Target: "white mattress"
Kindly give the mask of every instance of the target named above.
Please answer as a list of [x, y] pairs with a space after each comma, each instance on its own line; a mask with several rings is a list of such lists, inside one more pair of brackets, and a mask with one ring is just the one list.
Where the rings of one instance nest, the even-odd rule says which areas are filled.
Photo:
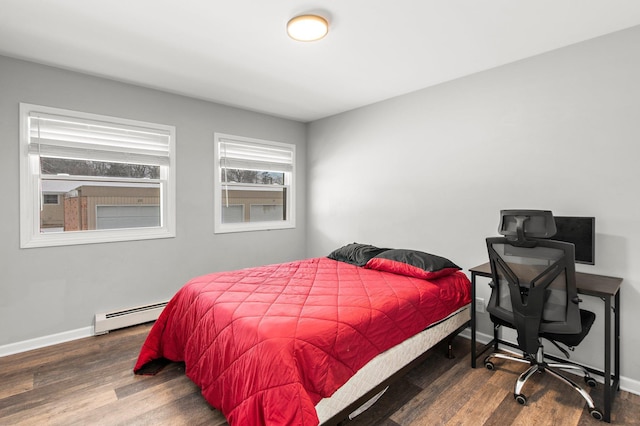
[[378, 355], [357, 372], [354, 376], [341, 387], [329, 398], [322, 399], [315, 407], [321, 424], [325, 422], [354, 402], [360, 397], [390, 377], [396, 372], [452, 333], [470, 319], [470, 304], [461, 308], [436, 324], [390, 349]]

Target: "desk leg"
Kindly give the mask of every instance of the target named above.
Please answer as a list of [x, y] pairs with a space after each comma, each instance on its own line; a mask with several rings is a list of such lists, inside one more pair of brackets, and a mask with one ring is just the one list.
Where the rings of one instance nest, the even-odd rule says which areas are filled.
[[615, 341], [614, 342], [614, 375], [615, 385], [614, 392], [619, 391], [620, 375], [620, 313], [620, 291], [619, 289], [615, 296], [614, 327], [615, 336], [614, 337]]
[[471, 311], [470, 315], [471, 329], [471, 367], [476, 369], [476, 275], [473, 271], [471, 274]]
[[611, 402], [611, 314], [612, 316], [611, 307], [611, 297], [604, 297], [605, 305], [605, 339], [604, 368], [605, 366], [604, 375], [604, 421], [610, 422]]

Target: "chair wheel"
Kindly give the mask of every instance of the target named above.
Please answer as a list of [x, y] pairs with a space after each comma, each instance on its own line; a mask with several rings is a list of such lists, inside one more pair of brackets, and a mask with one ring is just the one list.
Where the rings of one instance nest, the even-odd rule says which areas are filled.
[[600, 421], [603, 420], [603, 415], [599, 410], [594, 408], [590, 411], [590, 415], [595, 419]]
[[589, 376], [585, 376], [584, 379], [586, 383], [589, 387], [595, 387], [597, 383], [595, 379], [594, 378]]
[[526, 405], [527, 400], [525, 396], [522, 394], [514, 394], [514, 397], [517, 402], [521, 405]]
[[484, 366], [485, 364], [486, 369], [491, 370], [495, 370], [495, 366], [493, 362], [489, 361], [485, 361]]

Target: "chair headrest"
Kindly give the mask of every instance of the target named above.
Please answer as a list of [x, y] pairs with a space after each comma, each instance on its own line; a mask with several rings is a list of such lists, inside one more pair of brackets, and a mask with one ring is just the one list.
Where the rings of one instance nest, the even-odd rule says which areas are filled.
[[547, 210], [501, 210], [500, 214], [501, 218], [498, 230], [500, 234], [505, 236], [516, 245], [523, 246], [532, 246], [530, 238], [550, 238], [556, 234], [556, 224], [552, 212]]

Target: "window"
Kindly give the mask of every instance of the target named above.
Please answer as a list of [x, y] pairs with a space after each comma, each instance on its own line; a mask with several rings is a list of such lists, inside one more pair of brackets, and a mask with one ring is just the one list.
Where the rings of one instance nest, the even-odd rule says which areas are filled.
[[175, 127], [27, 104], [20, 104], [21, 132], [21, 244], [22, 248], [174, 237], [175, 231]]
[[215, 182], [214, 186], [215, 220], [215, 232], [220, 233], [291, 228], [295, 227], [294, 177], [295, 173], [295, 145], [216, 133], [215, 138]]
[[55, 205], [59, 204], [59, 198], [58, 194], [51, 194], [43, 193], [42, 198], [43, 196], [43, 204], [55, 204]]

